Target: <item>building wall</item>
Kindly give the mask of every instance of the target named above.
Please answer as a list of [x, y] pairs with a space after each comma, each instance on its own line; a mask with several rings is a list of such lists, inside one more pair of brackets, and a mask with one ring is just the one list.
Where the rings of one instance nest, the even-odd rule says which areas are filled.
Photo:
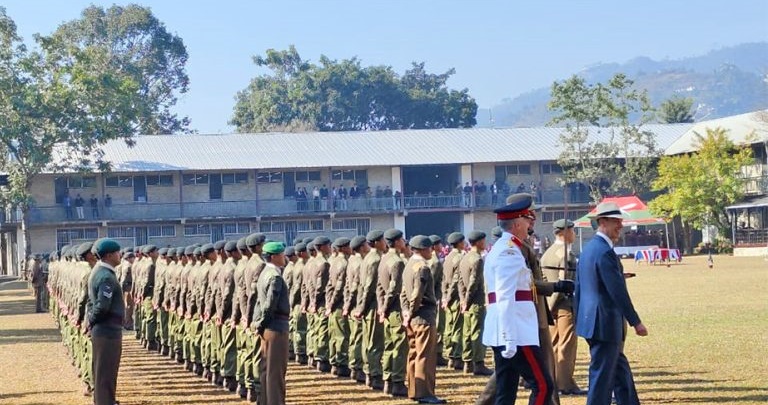
[[495, 165], [487, 163], [481, 163], [473, 165], [473, 180], [478, 182], [479, 185], [483, 181], [489, 188], [495, 179]]
[[488, 235], [490, 235], [491, 229], [497, 225], [496, 215], [492, 212], [478, 211], [474, 211], [474, 230], [478, 230], [484, 232]]
[[372, 230], [376, 229], [384, 231], [391, 228], [395, 227], [394, 215], [377, 215], [370, 217], [371, 221], [370, 229]]
[[[375, 167], [363, 168], [367, 170], [368, 182], [368, 186], [375, 190], [376, 186], [380, 186], [383, 188], [387, 186], [393, 187], [392, 171], [390, 167], [377, 166]], [[393, 192], [398, 190], [393, 190]]]
[[[30, 229], [30, 241], [33, 253], [53, 252], [56, 248], [56, 228], [38, 228], [36, 229]], [[19, 234], [20, 238], [21, 234]]]

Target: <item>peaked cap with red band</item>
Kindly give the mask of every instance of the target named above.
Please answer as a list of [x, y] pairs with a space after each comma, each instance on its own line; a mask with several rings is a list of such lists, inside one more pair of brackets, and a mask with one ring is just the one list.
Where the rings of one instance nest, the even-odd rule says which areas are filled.
[[525, 193], [518, 193], [509, 196], [506, 200], [507, 205], [496, 209], [494, 211], [497, 215], [497, 219], [502, 220], [507, 220], [524, 217], [534, 219], [536, 218], [533, 195]]

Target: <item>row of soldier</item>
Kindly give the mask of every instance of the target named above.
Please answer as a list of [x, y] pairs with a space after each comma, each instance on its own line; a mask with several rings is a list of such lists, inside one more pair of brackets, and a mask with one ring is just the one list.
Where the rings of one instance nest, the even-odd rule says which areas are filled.
[[[485, 233], [473, 232], [466, 237], [459, 233], [449, 234], [447, 241], [453, 249], [442, 261], [439, 256], [443, 241], [438, 237], [414, 238], [407, 244], [401, 232], [393, 229], [386, 232], [372, 231], [365, 236], [338, 239], [332, 242], [326, 237], [297, 241], [284, 252], [288, 260], [281, 275], [286, 284], [289, 307], [277, 313], [290, 327], [290, 357], [297, 362], [340, 377], [348, 377], [394, 396], [407, 396], [428, 403], [441, 400], [434, 397], [434, 367], [426, 367], [432, 385], [418, 393], [415, 380], [406, 387], [409, 331], [411, 312], [408, 297], [402, 297], [406, 262], [417, 252], [429, 268], [432, 287], [427, 301], [433, 300], [435, 319], [431, 334], [436, 338], [431, 352], [440, 353], [433, 362], [480, 375], [493, 373], [484, 365], [485, 349], [480, 341], [486, 302], [482, 262], [485, 245]], [[259, 275], [267, 265], [262, 258], [263, 234], [253, 234], [241, 240], [181, 248], [157, 248], [153, 246], [123, 250], [123, 262], [116, 269], [126, 298], [126, 328], [136, 330], [136, 336], [147, 349], [170, 357], [214, 384], [239, 392], [240, 396], [255, 402], [270, 384], [264, 384], [259, 329], [254, 323]], [[51, 264], [52, 301], [60, 302], [54, 314], [62, 327], [62, 333], [88, 390], [92, 384], [88, 362], [89, 349], [83, 320], [87, 298], [87, 274], [96, 262], [88, 244], [62, 249], [62, 259]], [[422, 250], [414, 249], [413, 242], [428, 243], [429, 256]]]

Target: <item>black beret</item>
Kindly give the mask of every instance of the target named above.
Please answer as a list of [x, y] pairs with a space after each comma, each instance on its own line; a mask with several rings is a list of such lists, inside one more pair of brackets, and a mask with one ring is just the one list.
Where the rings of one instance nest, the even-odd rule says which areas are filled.
[[366, 244], [366, 237], [362, 236], [356, 236], [350, 240], [350, 247], [354, 250], [356, 250], [361, 247], [365, 242]]
[[333, 243], [333, 247], [337, 248], [349, 246], [351, 241], [349, 238], [345, 237], [338, 237]]
[[314, 238], [308, 237], [307, 237], [303, 239], [302, 242], [308, 245], [308, 244], [314, 240]]
[[295, 248], [291, 246], [285, 249], [285, 255], [289, 257], [295, 255]]
[[497, 219], [506, 220], [524, 217], [529, 217], [535, 220], [534, 205], [534, 200], [532, 194], [522, 193], [518, 193], [509, 196], [506, 200], [507, 205], [496, 209], [494, 211], [497, 215]]
[[233, 252], [237, 250], [238, 249], [236, 241], [228, 241], [225, 243], [224, 250], [227, 252]]
[[308, 251], [314, 251], [316, 250], [315, 243], [312, 241], [310, 241], [306, 246]]
[[193, 255], [196, 256], [202, 255], [201, 254], [201, 247], [195, 247], [193, 251]]
[[494, 226], [496, 227], [492, 228], [491, 233], [494, 237], [499, 238], [502, 236], [503, 232], [502, 228], [498, 226]]
[[176, 252], [177, 257], [180, 257], [185, 255], [185, 247], [177, 247]]
[[145, 245], [142, 249], [142, 253], [147, 254], [149, 254], [157, 250], [157, 247], [154, 245]]
[[243, 237], [239, 239], [238, 240], [236, 244], [238, 249], [241, 250], [247, 250], [246, 237]]
[[480, 231], [473, 231], [471, 232], [470, 232], [467, 238], [468, 239], [470, 243], [475, 243], [481, 240], [486, 238], [486, 234], [484, 232]]
[[383, 238], [384, 234], [384, 232], [380, 230], [372, 230], [366, 234], [366, 240], [370, 242], [374, 242], [379, 240]]
[[224, 249], [226, 245], [227, 241], [223, 240], [219, 240], [214, 243], [214, 249], [217, 251]]
[[322, 235], [317, 237], [314, 240], [314, 245], [317, 247], [327, 245], [331, 243], [331, 240], [327, 237]]
[[247, 246], [255, 246], [263, 244], [265, 240], [266, 239], [264, 234], [260, 233], [254, 233], [247, 236], [245, 242]]
[[163, 248], [158, 249], [158, 254], [162, 256], [166, 256], [168, 253], [168, 248], [163, 247]]
[[305, 243], [301, 242], [298, 242], [294, 247], [295, 252], [304, 252], [307, 250], [307, 246]]
[[298, 237], [293, 240], [293, 245], [297, 245], [298, 243], [302, 243], [303, 241], [303, 239]]
[[553, 223], [553, 227], [556, 229], [563, 230], [567, 228], [573, 228], [574, 226], [574, 222], [570, 220], [564, 219], [559, 219]]
[[196, 248], [194, 245], [189, 245], [191, 246], [187, 246], [184, 250], [184, 254], [187, 255], [193, 255]]
[[200, 248], [200, 250], [201, 254], [205, 255], [207, 254], [215, 251], [215, 248], [213, 244], [209, 243], [205, 244]]
[[168, 256], [172, 257], [176, 257], [177, 255], [177, 249], [175, 248], [169, 248], [168, 251]]
[[432, 247], [432, 243], [429, 237], [422, 235], [416, 235], [410, 239], [409, 244], [412, 248], [417, 249], [426, 249]]
[[465, 237], [462, 233], [458, 232], [454, 232], [450, 234], [449, 234], [447, 238], [447, 242], [452, 245], [454, 245], [461, 242], [465, 239]]
[[403, 237], [403, 232], [397, 229], [392, 228], [384, 232], [384, 238], [388, 240], [389, 241], [394, 241]]
[[432, 244], [435, 245], [436, 245], [442, 242], [442, 238], [440, 236], [436, 235], [430, 235], [429, 238]]

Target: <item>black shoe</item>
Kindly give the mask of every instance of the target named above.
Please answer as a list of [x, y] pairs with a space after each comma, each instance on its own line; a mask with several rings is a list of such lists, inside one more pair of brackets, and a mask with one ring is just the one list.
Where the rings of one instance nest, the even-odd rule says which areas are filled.
[[448, 359], [447, 361], [444, 357], [440, 356], [437, 360], [437, 366], [441, 367], [449, 365], [448, 364]]
[[434, 396], [428, 396], [430, 397], [417, 398], [416, 401], [421, 404], [446, 404], [447, 402], [446, 400], [438, 398]]
[[244, 384], [239, 384], [238, 387], [238, 394], [241, 399], [246, 399], [248, 394], [248, 391]]
[[351, 374], [351, 369], [345, 366], [342, 366], [337, 368], [337, 374], [334, 374], [337, 376], [341, 378], [349, 378]]
[[301, 354], [297, 356], [296, 363], [300, 365], [307, 365], [308, 363], [308, 359], [307, 355]]
[[569, 390], [561, 390], [559, 395], [563, 395], [584, 396], [588, 394], [588, 391], [577, 388]]
[[391, 395], [394, 397], [407, 397], [408, 393], [408, 390], [404, 383], [405, 382], [396, 382], [392, 383], [392, 388]]
[[223, 387], [224, 383], [224, 379], [219, 372], [215, 372], [213, 378], [213, 382], [212, 382], [215, 386], [222, 387]]
[[224, 385], [227, 390], [231, 392], [235, 392], [237, 390], [238, 386], [237, 380], [233, 377], [224, 377], [223, 380]]
[[158, 350], [158, 346], [157, 342], [153, 341], [149, 341], [146, 347], [148, 351], [153, 352], [151, 351], [156, 351]]
[[169, 346], [165, 345], [163, 345], [161, 351], [161, 355], [166, 356], [168, 356], [170, 351], [170, 350]]
[[323, 373], [327, 373], [331, 371], [331, 366], [329, 362], [327, 361], [318, 361], [317, 364], [317, 370]]

